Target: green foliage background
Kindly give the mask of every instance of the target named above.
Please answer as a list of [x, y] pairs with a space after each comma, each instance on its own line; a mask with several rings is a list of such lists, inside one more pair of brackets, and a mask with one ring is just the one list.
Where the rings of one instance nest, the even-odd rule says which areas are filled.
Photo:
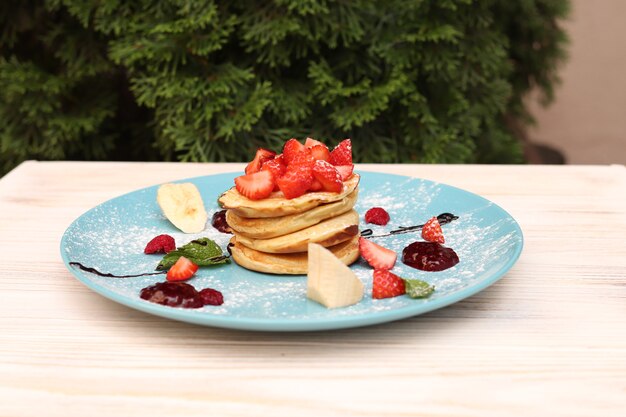
[[557, 77], [556, 68], [564, 56], [566, 37], [558, 22], [568, 14], [568, 0], [437, 0], [339, 1], [284, 0], [262, 1], [118, 0], [4, 0], [0, 6], [0, 174], [26, 159], [113, 159], [211, 161], [249, 161], [258, 145], [278, 150], [286, 138], [311, 136], [332, 143], [351, 136], [357, 161], [378, 162], [510, 163], [523, 161], [521, 143], [514, 137], [512, 125], [531, 121], [522, 100], [530, 88], [539, 87], [549, 102]]

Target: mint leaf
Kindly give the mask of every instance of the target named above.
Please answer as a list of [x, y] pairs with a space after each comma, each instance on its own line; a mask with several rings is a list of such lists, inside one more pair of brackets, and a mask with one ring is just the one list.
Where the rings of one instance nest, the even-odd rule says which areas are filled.
[[414, 298], [425, 298], [429, 296], [434, 292], [435, 288], [434, 286], [424, 281], [416, 279], [404, 279], [406, 293], [409, 297]]
[[182, 256], [190, 260], [199, 266], [206, 266], [229, 263], [228, 256], [224, 256], [222, 250], [215, 242], [208, 238], [200, 238], [192, 241], [173, 251], [166, 254], [155, 269], [162, 270], [168, 269], [175, 264], [178, 259]]

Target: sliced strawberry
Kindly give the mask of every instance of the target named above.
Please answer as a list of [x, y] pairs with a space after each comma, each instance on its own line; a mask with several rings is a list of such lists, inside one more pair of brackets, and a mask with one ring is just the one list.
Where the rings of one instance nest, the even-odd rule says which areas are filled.
[[330, 152], [327, 147], [323, 144], [318, 144], [320, 145], [315, 145], [310, 148], [311, 152], [312, 155], [315, 160], [321, 160], [328, 161], [330, 158]]
[[276, 154], [275, 152], [263, 148], [259, 148], [256, 152], [254, 159], [247, 165], [245, 169], [245, 173], [248, 174], [254, 173], [260, 171], [264, 163], [275, 158]]
[[275, 182], [272, 173], [268, 170], [267, 170], [241, 176], [235, 178], [236, 189], [244, 196], [252, 200], [259, 200], [268, 197], [274, 189]]
[[341, 165], [335, 166], [335, 167], [340, 174], [342, 178], [343, 181], [345, 181], [352, 177], [353, 172], [354, 168], [354, 165], [350, 164], [351, 165]]
[[278, 178], [276, 182], [279, 188], [287, 199], [292, 199], [301, 196], [309, 190], [313, 181], [313, 177], [311, 168], [305, 165], [298, 166], [290, 166], [282, 177]]
[[373, 280], [372, 297], [376, 299], [390, 298], [405, 294], [406, 290], [405, 283], [403, 279], [387, 270], [374, 270], [373, 275]]
[[336, 146], [330, 154], [329, 162], [333, 165], [337, 166], [344, 165], [352, 165], [352, 148], [350, 139], [345, 139]]
[[375, 269], [384, 269], [388, 270], [394, 267], [397, 258], [397, 254], [391, 250], [383, 247], [367, 239], [360, 237], [359, 240], [359, 248], [361, 256]]
[[312, 148], [314, 146], [319, 145], [323, 145], [323, 143], [319, 141], [309, 137], [307, 137], [305, 141], [304, 146], [308, 148]]
[[183, 281], [188, 279], [192, 277], [198, 269], [198, 267], [195, 263], [183, 256], [181, 256], [177, 261], [168, 271], [166, 277], [167, 281]]
[[313, 166], [312, 172], [315, 179], [322, 184], [322, 188], [326, 191], [338, 193], [343, 189], [343, 183], [341, 179], [341, 176], [334, 166], [327, 162], [322, 160], [317, 160]]
[[422, 238], [427, 241], [432, 242], [436, 242], [441, 244], [445, 243], [445, 239], [439, 222], [436, 217], [432, 217], [432, 218], [426, 222], [422, 228]]
[[314, 178], [312, 182], [310, 188], [309, 186], [309, 191], [314, 191], [312, 192], [320, 191], [324, 188], [323, 187], [321, 183], [316, 179]]
[[307, 148], [296, 139], [293, 138], [288, 140], [285, 144], [283, 148], [283, 157], [285, 161], [286, 165], [290, 165], [293, 157], [297, 154], [305, 150]]
[[311, 150], [307, 148], [303, 149], [303, 150], [292, 155], [290, 161], [287, 165], [288, 167], [293, 166], [306, 166], [312, 169], [315, 162], [315, 160], [312, 155]]
[[275, 158], [264, 163], [261, 168], [261, 171], [268, 171], [272, 173], [275, 180], [284, 174], [287, 166], [283, 163], [282, 158]]

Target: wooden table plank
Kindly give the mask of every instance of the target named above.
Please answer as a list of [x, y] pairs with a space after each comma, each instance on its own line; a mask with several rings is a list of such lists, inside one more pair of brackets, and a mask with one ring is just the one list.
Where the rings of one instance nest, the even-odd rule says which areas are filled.
[[30, 162], [21, 165], [0, 180], [0, 237], [5, 259], [0, 291], [0, 416], [199, 415], [240, 416], [386, 415], [445, 416], [621, 416], [626, 408], [626, 169], [622, 166], [530, 166], [360, 165], [357, 169], [412, 175], [447, 183], [482, 195], [502, 206], [518, 220], [525, 234], [525, 248], [517, 264], [501, 281], [475, 296], [444, 309], [410, 319], [361, 329], [295, 334], [245, 332], [196, 326], [162, 319], [123, 307], [88, 290], [65, 269], [59, 256], [59, 241], [66, 227], [84, 211], [108, 199], [145, 186], [193, 176], [242, 171], [243, 164]]

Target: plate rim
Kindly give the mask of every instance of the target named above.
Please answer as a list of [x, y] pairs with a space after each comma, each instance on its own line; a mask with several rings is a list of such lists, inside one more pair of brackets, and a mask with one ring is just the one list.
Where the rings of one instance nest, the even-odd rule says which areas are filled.
[[[524, 235], [519, 223], [509, 212], [496, 203], [476, 193], [448, 184], [420, 177], [375, 171], [359, 170], [358, 174], [375, 175], [423, 181], [431, 185], [443, 186], [465, 194], [469, 194], [495, 207], [512, 220], [513, 230], [519, 239], [506, 263], [478, 282], [441, 298], [398, 309], [379, 311], [365, 315], [351, 315], [309, 319], [297, 318], [272, 318], [234, 317], [230, 315], [214, 315], [192, 309], [187, 309], [168, 307], [121, 295], [98, 283], [89, 279], [76, 268], [70, 265], [70, 260], [65, 249], [69, 233], [84, 216], [100, 207], [138, 192], [157, 187], [163, 183], [155, 184], [124, 193], [100, 203], [82, 213], [67, 226], [60, 241], [60, 253], [66, 269], [80, 282], [94, 292], [114, 302], [139, 311], [165, 318], [199, 325], [239, 330], [262, 331], [293, 332], [336, 330], [369, 326], [400, 320], [424, 314], [456, 303], [477, 294], [500, 280], [514, 265], [521, 255], [524, 245]], [[209, 177], [226, 177], [239, 175], [239, 170], [184, 178], [170, 181], [174, 183], [187, 182]]]

